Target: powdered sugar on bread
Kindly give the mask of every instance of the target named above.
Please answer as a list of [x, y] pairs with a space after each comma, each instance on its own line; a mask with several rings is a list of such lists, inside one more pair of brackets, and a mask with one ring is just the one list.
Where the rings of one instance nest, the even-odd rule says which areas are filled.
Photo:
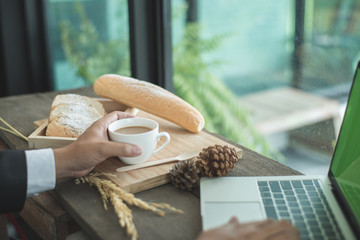
[[49, 119], [49, 123], [47, 127], [46, 134], [47, 136], [70, 137], [78, 137], [89, 127], [97, 120], [104, 116], [105, 112], [103, 108], [101, 103], [94, 99], [89, 98], [84, 96], [72, 94], [65, 94], [55, 98], [50, 114]]
[[79, 104], [93, 107], [99, 114], [104, 115], [105, 113], [105, 111], [102, 104], [100, 102], [89, 97], [84, 96], [76, 94], [60, 94], [55, 97], [52, 104], [52, 109], [61, 104], [71, 104], [69, 105]]

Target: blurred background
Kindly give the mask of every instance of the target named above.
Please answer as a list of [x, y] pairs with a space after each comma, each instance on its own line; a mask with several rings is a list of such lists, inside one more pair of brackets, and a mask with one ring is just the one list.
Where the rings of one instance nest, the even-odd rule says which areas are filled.
[[0, 36], [0, 96], [7, 96], [35, 92], [70, 89], [90, 86], [101, 74], [112, 73], [130, 76], [155, 83], [175, 93], [199, 109], [206, 118], [206, 130], [225, 136], [231, 140], [270, 157], [306, 174], [326, 174], [342, 119], [355, 67], [360, 55], [360, 2], [355, 0], [279, 0], [275, 1], [257, 0], [252, 1], [240, 0], [156, 0], [152, 1], [102, 0], [44, 0], [12, 1], [0, 0], [1, 31]]

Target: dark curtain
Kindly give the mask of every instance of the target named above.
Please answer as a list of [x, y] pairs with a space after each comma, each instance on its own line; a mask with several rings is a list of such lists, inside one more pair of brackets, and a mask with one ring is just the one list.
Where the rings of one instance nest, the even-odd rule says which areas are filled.
[[45, 11], [46, 0], [0, 0], [0, 97], [12, 95], [45, 91], [52, 89], [52, 76], [49, 59], [47, 43]]

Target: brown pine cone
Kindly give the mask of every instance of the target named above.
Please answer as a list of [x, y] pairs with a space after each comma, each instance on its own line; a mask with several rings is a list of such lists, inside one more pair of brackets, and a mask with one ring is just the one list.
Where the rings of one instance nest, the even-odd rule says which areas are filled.
[[235, 148], [231, 148], [228, 146], [215, 145], [213, 146], [209, 146], [208, 148], [204, 148], [200, 153], [198, 157], [197, 166], [200, 170], [201, 175], [204, 176], [212, 177], [225, 176], [234, 166], [238, 159], [238, 157]]
[[174, 186], [180, 189], [190, 191], [194, 188], [198, 186], [199, 186], [200, 177], [199, 176], [199, 172], [200, 172], [196, 165], [195, 161], [191, 160], [186, 160], [188, 161], [183, 161], [179, 162], [173, 166], [173, 167], [170, 171], [170, 179]]

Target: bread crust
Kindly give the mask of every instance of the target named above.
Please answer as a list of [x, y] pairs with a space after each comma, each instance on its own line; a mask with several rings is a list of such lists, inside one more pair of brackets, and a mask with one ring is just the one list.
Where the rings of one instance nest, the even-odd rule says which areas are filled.
[[80, 136], [89, 127], [97, 120], [105, 115], [105, 111], [102, 105], [99, 101], [84, 96], [72, 94], [64, 94], [56, 96], [54, 100], [52, 106], [49, 117], [49, 122], [46, 131], [46, 136], [69, 137], [76, 138]]
[[148, 82], [139, 80], [133, 78], [112, 74], [106, 74], [97, 79], [94, 84], [94, 90], [97, 95], [108, 98], [131, 107], [137, 108], [175, 123], [194, 133], [200, 132], [203, 128], [205, 124], [204, 118], [198, 110], [188, 103], [174, 94], [158, 86]]
[[94, 108], [99, 114], [104, 115], [105, 111], [102, 104], [98, 101], [94, 99], [89, 97], [76, 94], [58, 94], [54, 99], [51, 106], [51, 109], [53, 109], [57, 106], [63, 104], [68, 104], [72, 105], [77, 104], [85, 105], [86, 106], [85, 108], [89, 106]]

